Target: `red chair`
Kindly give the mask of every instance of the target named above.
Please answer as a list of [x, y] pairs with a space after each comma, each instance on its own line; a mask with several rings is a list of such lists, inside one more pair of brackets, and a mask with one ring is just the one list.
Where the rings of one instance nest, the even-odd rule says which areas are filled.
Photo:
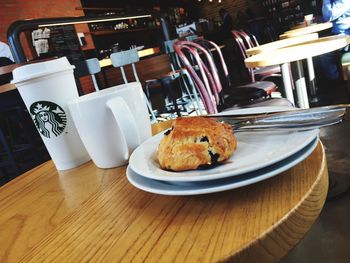
[[[246, 50], [260, 45], [254, 35], [251, 35], [243, 31], [235, 30], [233, 30], [232, 33], [233, 37], [235, 40], [241, 52], [243, 59], [249, 58], [246, 52]], [[255, 68], [247, 68], [248, 71], [251, 78], [251, 80], [253, 83], [256, 79], [263, 80], [270, 77], [281, 77], [281, 71], [279, 66], [267, 66], [269, 67]]]
[[[224, 86], [224, 90], [227, 89], [232, 86], [231, 81], [231, 79], [229, 75], [228, 69], [223, 56], [220, 48], [218, 45], [211, 41], [203, 39], [196, 39], [198, 40], [194, 40], [194, 42], [199, 44], [203, 47], [208, 51], [208, 53], [212, 55], [211, 50], [215, 50], [216, 54], [218, 54], [219, 59], [218, 60], [218, 67], [216, 67], [222, 71], [220, 73], [219, 71], [219, 76], [223, 76], [221, 78], [221, 82]], [[277, 88], [276, 84], [270, 81], [261, 81], [255, 82], [255, 81], [248, 84], [243, 86], [243, 87], [248, 85], [249, 87], [253, 87], [258, 89], [262, 89], [270, 96], [273, 92], [277, 90]]]
[[[254, 87], [254, 83], [242, 86], [234, 87], [230, 86], [225, 88], [224, 91], [218, 72], [218, 70], [210, 53], [201, 45], [197, 43], [188, 41], [178, 41], [174, 43], [174, 50], [189, 73], [199, 93], [207, 112], [211, 114], [218, 112], [231, 107], [238, 107], [250, 105], [259, 106], [261, 102], [263, 106], [282, 105], [286, 105], [291, 106], [290, 102], [284, 99], [271, 99], [263, 88]], [[220, 49], [215, 43], [210, 43], [217, 49], [222, 66], [227, 72], [227, 68], [222, 56]]]

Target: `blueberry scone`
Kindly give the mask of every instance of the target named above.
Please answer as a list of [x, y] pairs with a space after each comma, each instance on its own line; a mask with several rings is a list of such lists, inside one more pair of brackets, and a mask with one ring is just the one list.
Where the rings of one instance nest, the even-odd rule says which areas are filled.
[[199, 117], [188, 117], [184, 118], [179, 118], [174, 121], [171, 129], [164, 133], [164, 137], [160, 143], [157, 151], [157, 155], [160, 166], [163, 169], [175, 171], [191, 170], [216, 165], [228, 159], [237, 147], [237, 142], [230, 125], [223, 123], [221, 123], [209, 118]]

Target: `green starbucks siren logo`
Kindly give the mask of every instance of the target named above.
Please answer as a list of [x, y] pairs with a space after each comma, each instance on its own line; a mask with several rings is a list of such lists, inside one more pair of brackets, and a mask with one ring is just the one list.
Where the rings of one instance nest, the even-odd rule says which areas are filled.
[[53, 135], [58, 136], [63, 132], [66, 126], [67, 120], [66, 114], [62, 108], [58, 105], [52, 102], [46, 101], [37, 101], [30, 106], [30, 112], [32, 116], [34, 122], [39, 132], [45, 137], [49, 138]]

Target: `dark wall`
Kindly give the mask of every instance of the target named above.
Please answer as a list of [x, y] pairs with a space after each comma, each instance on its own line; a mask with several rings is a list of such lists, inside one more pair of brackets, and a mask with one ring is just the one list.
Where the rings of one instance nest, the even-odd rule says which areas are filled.
[[[165, 12], [171, 7], [181, 7], [185, 8], [191, 18], [197, 19], [199, 15], [198, 13], [198, 9], [196, 5], [196, 1], [188, 0], [177, 0], [179, 1], [171, 0], [144, 0], [146, 1], [138, 0], [120, 0], [116, 1], [106, 0], [99, 1], [93, 0], [81, 0], [82, 7], [93, 8], [110, 8], [110, 11], [120, 13], [130, 13], [141, 12], [145, 10], [151, 10], [155, 7], [160, 7], [161, 11]], [[105, 12], [105, 10], [101, 10], [100, 12]], [[93, 11], [89, 11], [90, 13]]]

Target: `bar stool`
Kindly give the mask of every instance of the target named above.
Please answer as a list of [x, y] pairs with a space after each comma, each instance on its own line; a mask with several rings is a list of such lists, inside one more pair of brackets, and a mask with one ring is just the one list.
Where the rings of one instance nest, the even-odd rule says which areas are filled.
[[[150, 93], [150, 89], [151, 89], [157, 86], [160, 86], [163, 92], [164, 99], [166, 112], [169, 113], [174, 111], [175, 112], [177, 116], [181, 116], [181, 112], [172, 89], [172, 85], [175, 78], [171, 75], [165, 75], [156, 79], [146, 80], [145, 83], [146, 94], [151, 102], [150, 97], [151, 97]], [[157, 112], [157, 114], [161, 114], [163, 112], [159, 111], [161, 112]]]
[[164, 47], [165, 53], [169, 55], [170, 60], [170, 64], [174, 78], [180, 77], [180, 84], [182, 95], [180, 99], [186, 103], [190, 102], [193, 106], [196, 113], [202, 115], [203, 111], [200, 103], [198, 93], [194, 84], [186, 68], [182, 66], [182, 65], [174, 49], [174, 43], [179, 40], [175, 39], [173, 40], [164, 41]]
[[[200, 103], [197, 91], [193, 82], [190, 76], [185, 68], [181, 64], [177, 56], [173, 47], [174, 42], [178, 40], [176, 39], [174, 40], [164, 41], [164, 49], [165, 53], [169, 56], [169, 63], [171, 70], [169, 73], [158, 77], [154, 79], [146, 80], [145, 82], [146, 94], [150, 97], [150, 89], [159, 86], [161, 86], [163, 92], [165, 107], [165, 114], [169, 114], [168, 118], [172, 118], [174, 112], [177, 116], [186, 115], [190, 115], [193, 111], [198, 115], [203, 114], [204, 106]], [[181, 91], [181, 94], [179, 98], [175, 98], [175, 91], [174, 93], [175, 84], [177, 84]]]
[[[124, 66], [129, 65], [131, 65], [134, 77], [136, 82], [140, 82], [136, 69], [135, 63], [139, 62], [139, 57], [138, 53], [136, 49], [130, 49], [132, 50], [128, 50], [114, 53], [111, 54], [110, 58], [112, 62], [113, 67], [118, 68], [120, 68], [122, 76], [124, 83], [128, 83], [128, 80], [125, 73]], [[151, 121], [156, 123], [157, 119], [150, 103], [146, 95], [145, 96], [145, 100], [149, 111], [151, 116]]]
[[100, 90], [97, 82], [95, 74], [101, 72], [101, 68], [99, 62], [97, 58], [93, 58], [85, 60], [90, 76], [91, 75], [96, 92]]

